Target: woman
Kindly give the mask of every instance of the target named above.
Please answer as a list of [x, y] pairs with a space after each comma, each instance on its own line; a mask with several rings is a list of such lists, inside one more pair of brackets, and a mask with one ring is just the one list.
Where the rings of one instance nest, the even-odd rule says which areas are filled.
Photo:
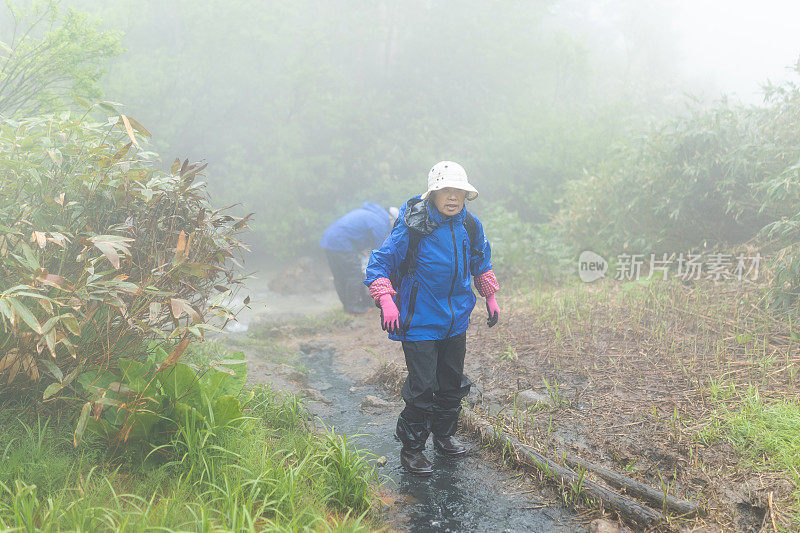
[[467, 449], [452, 437], [457, 428], [461, 400], [469, 393], [471, 382], [463, 373], [467, 327], [476, 299], [471, 287], [471, 275], [479, 292], [486, 300], [490, 328], [498, 321], [499, 309], [494, 294], [500, 288], [491, 268], [491, 250], [480, 220], [465, 209], [465, 201], [477, 198], [478, 192], [468, 181], [466, 172], [456, 162], [442, 161], [430, 169], [427, 192], [410, 199], [403, 205], [393, 229], [380, 248], [372, 251], [364, 281], [381, 310], [382, 326], [392, 340], [401, 341], [409, 373], [402, 390], [405, 406], [398, 419], [396, 433], [402, 443], [401, 464], [412, 473], [427, 475], [432, 473], [432, 465], [423, 453], [428, 436], [432, 433], [434, 446], [440, 453], [462, 455]]

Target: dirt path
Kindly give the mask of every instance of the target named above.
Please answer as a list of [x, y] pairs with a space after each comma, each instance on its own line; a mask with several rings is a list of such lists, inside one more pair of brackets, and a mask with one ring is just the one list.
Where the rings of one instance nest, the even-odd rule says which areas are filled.
[[[768, 522], [791, 523], [787, 510], [795, 486], [785, 475], [742, 468], [739, 456], [725, 440], [706, 442], [697, 436], [714, 410], [707, 388], [708, 380], [765, 381], [758, 367], [741, 358], [734, 345], [724, 365], [704, 351], [704, 344], [716, 338], [715, 323], [704, 324], [692, 313], [699, 308], [690, 289], [676, 287], [673, 293], [656, 296], [600, 287], [518, 293], [507, 288], [503, 298], [504, 311], [499, 325], [489, 330], [478, 308], [468, 332], [465, 371], [475, 384], [468, 401], [493, 414], [494, 422], [553, 459], [572, 454], [704, 506], [707, 516], [671, 522], [673, 529], [687, 531], [760, 531]], [[400, 404], [398, 395], [405, 368], [401, 347], [379, 329], [377, 308], [358, 318], [338, 313], [339, 303], [330, 286], [290, 298], [261, 291], [275, 309], [292, 309], [292, 302], [301, 302], [298, 313], [252, 313], [253, 324], [248, 333], [251, 374], [294, 392], [308, 394], [318, 417], [348, 433], [369, 433], [363, 443], [388, 459], [385, 469], [400, 496], [398, 519], [419, 528], [423, 522], [444, 523], [458, 531], [457, 516], [461, 507], [487, 512], [477, 500], [452, 501], [438, 491], [436, 477], [430, 484], [406, 483], [397, 467], [397, 443], [389, 439]], [[473, 444], [473, 456], [457, 468], [437, 459], [441, 476], [462, 472], [497, 473], [500, 487], [510, 487], [508, 494], [530, 491], [530, 501], [557, 501], [560, 496], [529, 482], [522, 488], [512, 473], [498, 473], [502, 468]], [[375, 409], [360, 410], [361, 403], [368, 394], [390, 403]], [[556, 523], [570, 515], [558, 510]], [[450, 477], [446, 482], [455, 487], [460, 481]], [[790, 385], [777, 381], [779, 390]]]
[[[479, 444], [466, 438], [470, 451], [466, 457], [456, 458], [439, 455], [428, 446], [428, 456], [434, 462], [435, 474], [428, 479], [407, 474], [399, 463], [399, 444], [394, 437], [394, 426], [403, 403], [391, 392], [398, 384], [399, 375], [381, 376], [388, 379], [388, 389], [375, 381], [380, 369], [403, 367], [400, 344], [388, 340], [377, 326], [377, 310], [359, 317], [349, 317], [335, 311], [339, 306], [333, 291], [316, 291], [310, 301], [294, 295], [292, 301], [304, 301], [306, 306], [299, 314], [250, 313], [237, 330], [229, 334], [228, 342], [243, 348], [249, 360], [249, 380], [256, 382], [270, 382], [277, 388], [307, 396], [309, 406], [321, 425], [331, 426], [352, 437], [357, 444], [375, 455], [379, 473], [386, 481], [383, 488], [386, 518], [396, 529], [412, 531], [588, 531], [588, 521], [578, 521], [575, 511], [564, 506], [559, 494], [547, 486], [536, 483], [533, 476], [508, 468]], [[273, 308], [290, 305], [289, 299], [263, 289], [251, 291], [251, 307], [259, 308], [261, 299], [268, 298]], [[480, 386], [471, 393], [474, 402], [480, 398]]]

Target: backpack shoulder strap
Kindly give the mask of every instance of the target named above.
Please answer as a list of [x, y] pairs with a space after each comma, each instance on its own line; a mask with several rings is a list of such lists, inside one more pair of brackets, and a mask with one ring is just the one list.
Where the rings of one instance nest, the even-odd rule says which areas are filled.
[[[399, 292], [401, 282], [407, 273], [415, 271], [419, 246], [422, 235], [420, 232], [409, 227], [408, 229], [408, 245], [406, 253], [403, 260], [394, 274], [390, 279], [395, 290]], [[399, 222], [400, 218], [397, 217], [393, 225], [393, 230]]]
[[474, 251], [477, 247], [477, 223], [473, 215], [467, 211], [463, 221], [463, 223], [468, 234], [470, 241], [470, 246]]
[[477, 223], [473, 215], [467, 211], [466, 215], [464, 218], [463, 223], [470, 239], [470, 248], [472, 254], [482, 257], [484, 253], [480, 247], [482, 243], [478, 243], [478, 232]]
[[419, 246], [422, 236], [421, 232], [408, 228], [408, 239], [409, 239], [407, 251], [404, 259], [399, 268], [399, 279], [401, 279], [409, 272], [413, 273], [416, 267]]

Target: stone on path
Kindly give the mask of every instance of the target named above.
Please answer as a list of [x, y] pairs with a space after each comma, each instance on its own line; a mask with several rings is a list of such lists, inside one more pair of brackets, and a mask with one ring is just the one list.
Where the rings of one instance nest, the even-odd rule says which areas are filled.
[[302, 391], [303, 395], [313, 401], [324, 403], [327, 405], [332, 405], [334, 402], [325, 396], [320, 392], [317, 389], [303, 389]]
[[372, 395], [367, 395], [363, 400], [361, 404], [361, 409], [391, 409], [393, 406], [393, 404], [377, 397]]

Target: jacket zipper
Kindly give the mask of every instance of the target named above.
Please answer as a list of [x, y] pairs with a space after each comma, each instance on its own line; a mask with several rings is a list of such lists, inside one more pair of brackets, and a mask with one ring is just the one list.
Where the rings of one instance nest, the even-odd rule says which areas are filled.
[[448, 297], [448, 303], [451, 315], [451, 324], [445, 336], [447, 338], [452, 330], [454, 323], [455, 316], [454, 315], [451, 298], [454, 290], [455, 284], [459, 269], [458, 254], [456, 240], [453, 228], [453, 221], [451, 217], [449, 224], [452, 238], [454, 254], [454, 259], [453, 263], [454, 267], [454, 272], [451, 283], [451, 288]]
[[418, 289], [418, 281], [414, 281], [412, 285], [408, 307], [408, 309], [403, 325], [403, 333], [404, 337], [408, 329], [409, 325], [414, 313], [415, 305], [415, 301]]
[[469, 272], [468, 257], [467, 253], [468, 249], [468, 245], [465, 239], [462, 244], [463, 257], [464, 269], [464, 279], [469, 279]]

